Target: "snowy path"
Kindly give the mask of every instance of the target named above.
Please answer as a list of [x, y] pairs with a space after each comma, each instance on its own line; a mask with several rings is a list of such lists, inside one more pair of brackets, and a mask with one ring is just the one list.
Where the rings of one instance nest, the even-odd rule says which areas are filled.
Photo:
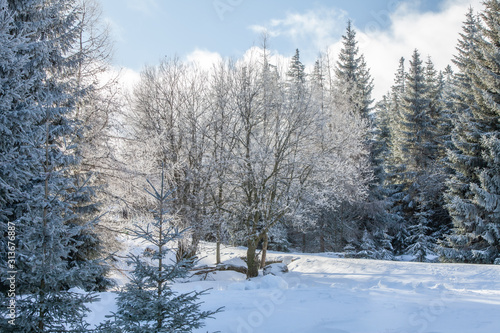
[[[315, 255], [270, 253], [269, 258], [292, 256], [297, 259], [288, 265], [290, 272], [280, 276], [260, 276], [248, 282], [242, 274], [234, 272], [219, 272], [205, 281], [193, 282], [175, 285], [178, 291], [212, 288], [210, 294], [203, 297], [204, 307], [211, 310], [224, 305], [226, 310], [206, 322], [207, 326], [195, 332], [248, 333], [252, 332], [267, 333], [421, 333], [500, 333], [500, 266], [485, 265], [435, 264], [333, 258], [326, 255]], [[105, 293], [101, 303], [92, 305], [95, 309], [94, 323], [103, 315], [102, 307], [112, 309], [113, 295]], [[243, 248], [224, 248], [223, 261], [246, 254]], [[204, 243], [204, 263], [213, 263], [213, 245]]]

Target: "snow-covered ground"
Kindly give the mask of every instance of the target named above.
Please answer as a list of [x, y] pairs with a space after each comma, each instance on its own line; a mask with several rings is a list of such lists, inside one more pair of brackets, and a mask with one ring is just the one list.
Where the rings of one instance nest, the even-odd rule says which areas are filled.
[[[233, 271], [219, 272], [209, 275], [205, 281], [194, 281], [176, 284], [175, 289], [182, 292], [212, 288], [209, 294], [202, 298], [204, 309], [214, 309], [224, 306], [224, 311], [215, 315], [215, 319], [206, 320], [206, 326], [195, 332], [250, 333], [409, 333], [417, 332], [436, 333], [500, 333], [500, 265], [436, 264], [337, 258], [334, 254], [312, 254], [271, 252], [267, 259], [283, 259], [288, 262], [289, 272], [278, 276], [268, 275], [246, 280], [244, 275]], [[90, 305], [92, 312], [89, 317], [89, 322], [98, 323], [114, 309], [114, 293], [101, 293], [101, 301]], [[204, 242], [201, 249], [202, 264], [213, 264], [215, 260], [215, 245]], [[239, 257], [245, 255], [245, 249], [227, 247], [222, 250], [222, 260], [237, 262]]]

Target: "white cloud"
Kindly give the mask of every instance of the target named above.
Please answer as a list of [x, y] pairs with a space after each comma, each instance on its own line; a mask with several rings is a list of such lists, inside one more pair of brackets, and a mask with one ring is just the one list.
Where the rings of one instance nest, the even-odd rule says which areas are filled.
[[284, 19], [273, 19], [266, 25], [255, 25], [248, 27], [253, 31], [258, 33], [267, 32], [270, 37], [275, 37], [284, 36], [290, 38], [294, 43], [299, 44], [306, 42], [312, 43], [317, 50], [321, 50], [325, 48], [334, 41], [334, 36], [340, 35], [347, 21], [348, 17], [346, 11], [335, 9], [320, 8], [322, 9], [310, 10], [303, 14], [295, 13], [288, 13]]
[[207, 50], [195, 49], [194, 51], [188, 54], [185, 58], [188, 63], [193, 63], [199, 66], [201, 69], [208, 70], [212, 69], [214, 65], [218, 63], [222, 60], [222, 56], [216, 52], [212, 52]]
[[140, 80], [140, 74], [134, 70], [126, 67], [120, 68], [113, 66], [106, 71], [100, 74], [99, 78], [99, 82], [103, 85], [107, 84], [110, 82], [117, 81], [119, 87], [124, 94], [132, 93], [135, 86]]
[[271, 29], [268, 27], [260, 25], [252, 25], [248, 28], [257, 34], [261, 35], [265, 34], [270, 37], [276, 37], [280, 36], [281, 32], [279, 30], [275, 29]]
[[136, 84], [139, 83], [140, 79], [140, 73], [139, 73], [132, 69], [128, 68], [122, 68], [119, 72], [119, 80], [123, 88], [127, 91], [131, 92]]
[[[238, 60], [237, 64], [249, 64], [262, 65], [263, 61], [263, 48], [257, 46], [253, 46], [245, 52], [242, 58]], [[268, 62], [269, 63], [276, 67], [279, 73], [287, 73], [290, 61], [290, 57], [285, 56], [275, 51], [267, 50]]]

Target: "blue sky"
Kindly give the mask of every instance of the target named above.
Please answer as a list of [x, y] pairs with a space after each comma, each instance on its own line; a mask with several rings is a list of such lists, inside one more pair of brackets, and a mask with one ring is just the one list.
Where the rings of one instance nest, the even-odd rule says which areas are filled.
[[138, 72], [146, 65], [155, 65], [163, 56], [178, 56], [185, 59], [201, 60], [219, 55], [223, 57], [240, 58], [250, 47], [260, 44], [261, 30], [267, 30], [270, 36], [270, 48], [283, 57], [290, 57], [298, 47], [304, 63], [311, 64], [320, 52], [329, 49], [334, 53], [339, 49], [341, 36], [344, 32], [347, 20], [351, 18], [357, 31], [361, 51], [365, 54], [375, 80], [378, 96], [390, 85], [398, 60], [402, 56], [408, 58], [417, 47], [424, 56], [430, 55], [438, 68], [444, 67], [451, 58], [466, 10], [471, 5], [477, 10], [481, 9], [480, 0], [424, 0], [416, 1], [394, 0], [348, 0], [322, 1], [277, 0], [271, 1], [253, 0], [101, 0], [105, 19], [111, 26], [115, 42], [114, 65]]

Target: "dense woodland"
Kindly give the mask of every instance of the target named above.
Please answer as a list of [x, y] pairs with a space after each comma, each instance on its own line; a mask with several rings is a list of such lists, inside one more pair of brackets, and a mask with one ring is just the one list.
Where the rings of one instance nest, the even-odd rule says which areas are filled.
[[[110, 66], [112, 43], [96, 2], [89, 0], [0, 0], [0, 226], [2, 234], [0, 249], [3, 282], [2, 303], [7, 305], [8, 271], [16, 271], [18, 317], [15, 328], [20, 332], [86, 331], [84, 321], [85, 303], [114, 284], [106, 274], [111, 269], [119, 235], [132, 234], [155, 242], [152, 258], [160, 260], [155, 271], [135, 257], [137, 277], [122, 296], [124, 306], [117, 319], [102, 326], [102, 332], [135, 332], [137, 327], [125, 321], [132, 316], [126, 308], [131, 295], [139, 295], [145, 275], [155, 274], [157, 295], [170, 296], [166, 282], [192, 268], [200, 241], [247, 246], [248, 277], [256, 276], [265, 263], [266, 251], [343, 252], [346, 256], [389, 260], [408, 254], [414, 260], [489, 264], [500, 263], [500, 0], [486, 0], [482, 9], [465, 13], [462, 33], [458, 37], [456, 55], [445, 69], [435, 69], [431, 57], [423, 58], [417, 49], [395, 64], [394, 85], [379, 102], [370, 97], [373, 87], [370, 69], [358, 47], [354, 27], [348, 22], [340, 54], [322, 53], [309, 72], [301, 61], [298, 49], [288, 63], [275, 63], [266, 36], [241, 59], [223, 60], [208, 71], [175, 57], [161, 59], [158, 65], [145, 67], [132, 92], [122, 89]], [[185, 331], [213, 313], [202, 313], [188, 306], [193, 316], [171, 321], [153, 318], [158, 328], [166, 325]], [[198, 293], [156, 305], [160, 308], [195, 303]], [[174, 241], [177, 264], [162, 264], [161, 257]], [[70, 292], [74, 286], [85, 289], [87, 293]], [[174, 326], [189, 321], [189, 327]]]

